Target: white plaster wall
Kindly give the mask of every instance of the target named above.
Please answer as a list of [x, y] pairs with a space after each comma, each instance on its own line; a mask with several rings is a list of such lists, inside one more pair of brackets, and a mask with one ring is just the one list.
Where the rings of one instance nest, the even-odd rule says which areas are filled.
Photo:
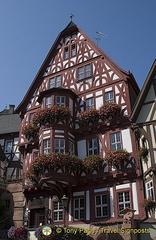
[[84, 158], [85, 158], [87, 154], [86, 151], [86, 140], [80, 140], [82, 141], [78, 141], [77, 145], [78, 149], [78, 157], [83, 159]]
[[129, 129], [125, 129], [121, 131], [122, 137], [123, 149], [125, 149], [129, 152], [132, 152], [132, 144], [131, 140], [130, 131]]
[[133, 205], [134, 210], [136, 210], [134, 213], [134, 215], [138, 215], [139, 214], [138, 201], [137, 189], [136, 182], [133, 182], [132, 185], [132, 191]]

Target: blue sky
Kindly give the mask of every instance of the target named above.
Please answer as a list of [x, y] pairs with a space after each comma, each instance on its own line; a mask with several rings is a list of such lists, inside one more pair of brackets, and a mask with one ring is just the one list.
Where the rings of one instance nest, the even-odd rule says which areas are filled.
[[108, 36], [105, 38], [101, 36], [98, 45], [104, 52], [124, 70], [132, 72], [139, 86], [142, 87], [153, 62], [156, 57], [156, 19], [155, 14], [156, 4], [156, 0], [65, 0], [0, 0], [0, 91], [0, 111], [9, 106], [9, 104], [13, 104], [17, 107], [21, 102], [44, 60], [57, 36], [69, 23], [71, 13], [74, 14], [73, 20], [90, 38], [96, 42], [96, 30], [103, 33]]

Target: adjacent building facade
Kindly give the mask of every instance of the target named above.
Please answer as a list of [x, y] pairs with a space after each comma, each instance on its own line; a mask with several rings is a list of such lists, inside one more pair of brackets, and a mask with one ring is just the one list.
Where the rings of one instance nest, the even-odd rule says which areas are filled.
[[22, 193], [22, 167], [21, 156], [18, 145], [19, 136], [20, 122], [20, 118], [18, 114], [14, 110], [15, 105], [9, 105], [9, 109], [5, 109], [0, 112], [0, 201], [6, 208], [4, 216], [0, 220], [0, 229], [6, 229], [13, 225], [18, 226], [22, 226], [23, 224], [24, 197]]
[[[131, 117], [133, 121], [133, 128], [137, 139], [138, 151], [140, 148], [140, 162], [144, 184], [145, 199], [151, 198], [155, 203], [156, 197], [156, 60], [155, 60], [149, 72], [141, 91], [139, 95], [135, 106], [132, 113]], [[155, 235], [152, 236], [156, 237], [156, 234], [154, 234], [153, 229], [156, 223], [156, 216], [155, 205], [147, 212], [147, 218], [142, 224], [147, 227], [151, 229], [151, 233]]]
[[[21, 123], [19, 139], [19, 148], [22, 156], [24, 180], [23, 188], [26, 199], [24, 223], [30, 227], [37, 227], [52, 222], [56, 224], [63, 224], [75, 226], [82, 226], [88, 228], [95, 224], [105, 224], [110, 225], [123, 222], [123, 216], [120, 211], [125, 208], [135, 209], [134, 216], [135, 222], [145, 217], [144, 209], [140, 205], [143, 200], [143, 189], [134, 133], [131, 128], [131, 122], [129, 118], [133, 106], [139, 92], [139, 89], [132, 74], [123, 70], [110, 59], [78, 26], [71, 21], [67, 27], [59, 34], [37, 75], [23, 100], [18, 107], [17, 111], [21, 118]], [[67, 211], [63, 211], [61, 199], [64, 195], [68, 200]], [[100, 158], [106, 160], [101, 162]]]

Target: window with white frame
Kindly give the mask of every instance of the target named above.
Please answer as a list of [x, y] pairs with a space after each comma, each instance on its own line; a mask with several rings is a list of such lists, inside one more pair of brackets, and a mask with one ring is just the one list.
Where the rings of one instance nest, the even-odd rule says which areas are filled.
[[110, 140], [111, 150], [123, 149], [122, 148], [121, 137], [121, 133], [119, 132], [115, 132], [117, 133], [110, 134]]
[[34, 116], [34, 113], [30, 113], [29, 116], [29, 123], [33, 123], [32, 122]]
[[71, 46], [71, 57], [75, 56], [76, 54], [76, 46], [77, 45], [73, 44]]
[[61, 76], [57, 76], [53, 78], [50, 78], [49, 81], [49, 88], [57, 87], [61, 86]]
[[121, 215], [120, 212], [122, 210], [125, 208], [130, 208], [130, 192], [128, 191], [124, 191], [126, 192], [119, 192], [118, 195], [118, 207], [119, 215]]
[[74, 155], [75, 153], [75, 147], [73, 142], [71, 141], [69, 141], [69, 153], [70, 155]]
[[44, 101], [46, 101], [45, 104], [46, 108], [51, 108], [52, 106], [52, 97], [50, 96], [45, 98], [47, 99]]
[[98, 139], [96, 138], [91, 138], [93, 139], [89, 139], [88, 142], [88, 155], [97, 155], [98, 153]]
[[59, 106], [65, 106], [66, 104], [66, 97], [64, 96], [56, 96], [56, 105]]
[[50, 139], [45, 139], [43, 142], [43, 153], [45, 154], [49, 154], [50, 152]]
[[88, 65], [81, 67], [78, 68], [78, 80], [80, 80], [91, 76], [91, 64], [88, 64]]
[[64, 220], [63, 219], [63, 208], [62, 203], [58, 201], [54, 201], [53, 204], [53, 221], [55, 222]]
[[12, 152], [13, 146], [13, 141], [11, 140], [6, 140], [5, 143], [5, 152], [8, 153]]
[[98, 218], [103, 217], [107, 217], [108, 215], [108, 209], [107, 196], [108, 195], [105, 194], [101, 195], [95, 196], [95, 205], [96, 217]]
[[76, 221], [81, 220], [83, 220], [85, 215], [83, 214], [85, 213], [84, 210], [85, 210], [84, 207], [84, 198], [78, 198], [74, 199], [74, 220], [78, 220]]
[[65, 140], [63, 139], [55, 139], [54, 142], [54, 152], [57, 153], [64, 153], [65, 151]]
[[93, 97], [91, 98], [86, 99], [86, 110], [93, 109], [94, 107], [94, 98]]
[[68, 49], [69, 51], [68, 47], [65, 47], [64, 50], [64, 59], [66, 59], [70, 56], [69, 55]]
[[145, 184], [146, 188], [146, 194], [147, 198], [152, 198], [154, 201], [154, 191], [153, 184], [153, 180], [151, 180]]
[[114, 92], [112, 91], [108, 92], [106, 92], [105, 95], [105, 102], [106, 104], [110, 103], [114, 103]]

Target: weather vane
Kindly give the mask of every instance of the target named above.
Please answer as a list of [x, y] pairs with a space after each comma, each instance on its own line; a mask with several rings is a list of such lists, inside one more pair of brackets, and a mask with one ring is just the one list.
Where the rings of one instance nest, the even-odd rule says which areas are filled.
[[72, 13], [70, 16], [71, 22], [72, 20], [72, 19], [74, 16]]

